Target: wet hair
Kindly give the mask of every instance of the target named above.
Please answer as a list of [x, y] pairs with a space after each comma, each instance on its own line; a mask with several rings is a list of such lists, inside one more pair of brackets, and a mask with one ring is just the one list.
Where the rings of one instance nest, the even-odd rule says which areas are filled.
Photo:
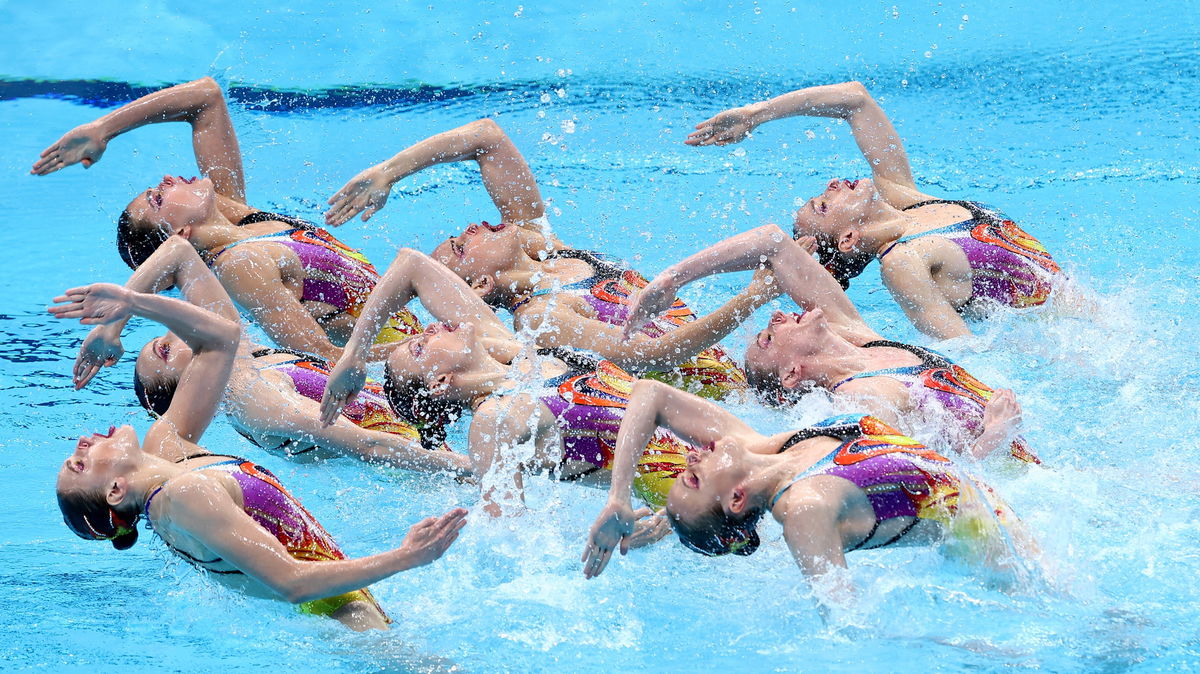
[[687, 524], [668, 508], [668, 516], [673, 528], [683, 545], [693, 551], [708, 556], [721, 556], [730, 553], [741, 556], [747, 556], [754, 553], [761, 543], [756, 528], [763, 511], [748, 512], [736, 517], [731, 517], [726, 514], [720, 505], [714, 502], [712, 509], [700, 517], [700, 521], [694, 524]]
[[66, 526], [79, 537], [88, 540], [108, 540], [116, 550], [126, 550], [134, 545], [138, 538], [137, 523], [141, 514], [134, 514], [132, 518], [117, 512], [107, 502], [102, 492], [87, 492], [75, 490], [57, 493], [58, 504]]
[[127, 207], [120, 215], [117, 222], [117, 240], [116, 244], [121, 258], [130, 268], [135, 269], [143, 263], [170, 237], [171, 233], [163, 228], [143, 226], [138, 225]]
[[139, 403], [155, 417], [161, 417], [166, 413], [171, 404], [178, 385], [178, 380], [170, 381], [166, 383], [158, 383], [148, 388], [134, 369], [134, 391]]
[[874, 257], [869, 254], [861, 254], [852, 256], [844, 254], [831, 244], [819, 244], [817, 251], [819, 261], [834, 277], [839, 283], [843, 290], [848, 290], [851, 280], [861, 274]]
[[765, 373], [750, 366], [747, 352], [747, 357], [743, 363], [743, 369], [746, 375], [748, 385], [755, 393], [757, 398], [766, 405], [777, 408], [792, 407], [800, 401], [801, 397], [811, 390], [811, 386], [806, 383], [800, 386], [791, 389], [784, 387], [779, 377], [772, 373]]
[[394, 413], [402, 420], [410, 424], [419, 432], [422, 446], [431, 450], [441, 449], [447, 437], [447, 426], [461, 416], [464, 407], [461, 403], [434, 397], [420, 377], [398, 382], [389, 364], [385, 364], [384, 393]]

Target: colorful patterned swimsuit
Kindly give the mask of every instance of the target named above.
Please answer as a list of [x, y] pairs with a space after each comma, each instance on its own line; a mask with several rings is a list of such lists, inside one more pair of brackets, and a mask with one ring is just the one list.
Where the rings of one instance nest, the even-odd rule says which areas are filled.
[[[853, 380], [881, 376], [889, 377], [901, 383], [910, 393], [918, 409], [932, 408], [933, 413], [946, 412], [960, 422], [973, 438], [982, 432], [985, 408], [995, 391], [976, 379], [965, 370], [937, 352], [917, 346], [885, 340], [878, 340], [864, 344], [864, 348], [889, 347], [908, 351], [922, 360], [920, 365], [901, 367], [858, 373], [835, 384], [830, 390], [835, 393], [839, 387]], [[1010, 450], [1012, 456], [1024, 462], [1040, 464], [1040, 460], [1032, 453], [1023, 439], [1018, 437], [1012, 443]]]
[[[343, 244], [326, 231], [302, 220], [272, 213], [256, 212], [239, 221], [238, 226], [265, 221], [280, 221], [293, 226], [290, 230], [247, 238], [224, 247], [210, 262], [210, 267], [223, 254], [234, 247], [251, 242], [267, 242], [283, 244], [296, 254], [305, 271], [301, 300], [308, 302], [319, 302], [330, 305], [354, 318], [359, 316], [370, 293], [379, 282], [379, 274], [362, 253]], [[421, 331], [419, 320], [409, 310], [403, 309], [392, 316], [376, 340], [376, 344], [400, 341]]]
[[[198, 467], [192, 470], [217, 470], [232, 476], [242, 491], [244, 512], [279, 541], [294, 559], [305, 562], [337, 561], [348, 559], [336, 543], [311, 514], [281, 485], [276, 477], [267, 469], [240, 458], [232, 458], [226, 461]], [[367, 601], [377, 609], [387, 622], [391, 621], [368, 590], [364, 588], [337, 596], [305, 602], [299, 606], [303, 612], [327, 616], [353, 601]], [[244, 573], [239, 570], [214, 570], [207, 566], [223, 562], [221, 558], [206, 560], [198, 559], [164, 541], [171, 550], [198, 568], [215, 574], [234, 575]], [[164, 482], [152, 491], [144, 506], [144, 514], [149, 523], [152, 499], [168, 484]]]
[[[875, 418], [863, 415], [845, 415], [831, 418], [796, 432], [779, 448], [781, 453], [800, 442], [814, 437], [827, 436], [843, 442], [822, 459], [795, 477], [771, 499], [770, 509], [796, 482], [819, 475], [829, 475], [848, 480], [865, 493], [875, 513], [875, 523], [869, 534], [847, 551], [885, 547], [899, 541], [921, 521], [937, 522], [948, 537], [957, 537], [967, 545], [1005, 540], [1002, 526], [1014, 519], [1006, 506], [986, 487], [959, 472], [951, 461]], [[885, 541], [869, 545], [883, 522], [898, 517], [913, 518], [899, 533]]]
[[[648, 283], [646, 279], [620, 259], [590, 251], [567, 249], [552, 252], [546, 259], [577, 259], [588, 263], [595, 272], [592, 277], [557, 288], [535, 291], [513, 306], [514, 313], [534, 297], [562, 293], [582, 297], [595, 312], [597, 320], [612, 325], [624, 325], [627, 321], [630, 296], [638, 289], [645, 287]], [[706, 398], [720, 398], [732, 391], [746, 390], [748, 386], [745, 374], [720, 345], [713, 345], [670, 372], [644, 372], [642, 376], [663, 381]], [[664, 315], [647, 324], [640, 332], [656, 339], [677, 326], [697, 320], [696, 315], [682, 300], [676, 299], [673, 305]]]
[[[590, 371], [579, 367], [545, 382], [537, 397], [550, 411], [557, 421], [562, 441], [562, 462], [581, 462], [591, 464], [595, 468], [586, 474], [601, 470], [611, 470], [618, 432], [628, 404], [635, 378], [609, 361], [598, 361]], [[666, 429], [658, 428], [640, 458], [634, 483], [635, 495], [655, 507], [662, 507], [673, 482], [686, 466], [686, 443]]]
[[[362, 391], [342, 409], [341, 415], [360, 428], [403, 436], [419, 444], [421, 435], [413, 426], [403, 421], [392, 411], [381, 386], [375, 381], [368, 379]], [[268, 348], [252, 351], [252, 357], [257, 358], [277, 354], [287, 354], [293, 356], [292, 360], [266, 365], [262, 369], [281, 372], [290, 378], [298, 394], [320, 404], [333, 365], [316, 356], [296, 351]], [[284, 451], [290, 455], [298, 455], [315, 450], [315, 446], [293, 450], [294, 441], [288, 440], [277, 448], [263, 448], [275, 451]], [[235, 422], [234, 428], [253, 443], [261, 447], [253, 436]]]
[[999, 212], [976, 202], [936, 199], [918, 203], [902, 209], [906, 211], [934, 204], [955, 204], [969, 211], [972, 218], [955, 224], [900, 238], [877, 256], [881, 259], [898, 245], [922, 237], [937, 235], [950, 239], [962, 249], [972, 270], [972, 288], [971, 301], [985, 299], [1014, 308], [1037, 306], [1046, 302], [1051, 292], [1053, 276], [1060, 272], [1060, 268], [1041, 243]]

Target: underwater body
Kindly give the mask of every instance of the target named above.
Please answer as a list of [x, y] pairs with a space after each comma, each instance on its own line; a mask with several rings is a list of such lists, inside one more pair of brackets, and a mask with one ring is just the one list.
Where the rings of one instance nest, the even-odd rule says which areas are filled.
[[[9, 132], [0, 173], [12, 212], [0, 240], [10, 256], [3, 276], [0, 464], [9, 522], [0, 551], [6, 591], [4, 660], [14, 669], [119, 666], [127, 670], [278, 667], [348, 671], [413, 669], [639, 671], [740, 668], [822, 671], [1039, 668], [1056, 672], [1197, 667], [1198, 478], [1189, 438], [1199, 433], [1194, 314], [1197, 198], [1197, 18], [1177, 3], [1097, 4], [1078, 14], [1040, 4], [821, 7], [611, 4], [599, 10], [478, 3], [360, 8], [299, 2], [261, 14], [237, 6], [94, 3], [69, 31], [22, 5], [0, 8], [13, 35], [0, 66], [0, 121]], [[820, 83], [862, 80], [903, 135], [920, 186], [939, 195], [994, 204], [1045, 242], [1074, 284], [1095, 296], [1095, 312], [1007, 312], [975, 325], [975, 338], [934, 343], [910, 326], [871, 268], [848, 291], [869, 324], [885, 336], [942, 350], [984, 381], [1015, 390], [1024, 405], [1024, 437], [1044, 463], [1023, 471], [977, 466], [1033, 531], [1054, 567], [1054, 580], [1006, 592], [927, 547], [855, 552], [848, 561], [860, 598], [855, 608], [824, 623], [773, 522], [762, 525], [763, 547], [751, 558], [708, 559], [685, 550], [673, 538], [615, 561], [602, 578], [585, 582], [577, 560], [605, 492], [538, 478], [527, 479], [529, 514], [492, 523], [478, 514], [442, 560], [371, 587], [396, 622], [388, 633], [355, 634], [279, 604], [235, 595], [203, 578], [148, 534], [128, 553], [81, 542], [60, 523], [51, 476], [76, 437], [112, 423], [151, 424], [130, 391], [133, 348], [161, 331], [147, 321], [130, 322], [124, 359], [81, 392], [73, 392], [69, 373], [85, 329], [50, 318], [44, 306], [66, 287], [96, 281], [123, 282], [129, 273], [112, 248], [113, 224], [130, 196], [165, 173], [194, 173], [189, 138], [177, 125], [152, 126], [112, 142], [105, 162], [42, 179], [27, 175], [30, 161], [62, 132], [154, 89], [208, 74], [224, 86], [246, 161], [252, 205], [318, 221], [328, 196], [357, 171], [434, 132], [493, 116], [527, 157], [541, 185], [555, 232], [572, 243], [622, 255], [648, 276], [722, 238], [771, 221], [787, 227], [791, 212], [830, 177], [869, 174], [844, 124], [819, 118], [777, 121], [738, 146], [695, 149], [681, 142], [693, 125], [726, 108]], [[396, 547], [410, 523], [477, 500], [477, 488], [345, 460], [294, 463], [254, 448], [220, 420], [203, 440], [209, 450], [242, 454], [274, 471], [352, 556]], [[382, 266], [401, 245], [423, 250], [495, 212], [472, 166], [438, 166], [397, 184], [386, 211], [336, 231]], [[817, 421], [838, 411], [819, 393], [782, 413], [746, 401], [729, 407], [762, 433], [774, 433]], [[697, 311], [710, 311], [741, 288], [749, 275], [709, 278], [682, 291]], [[723, 342], [738, 358], [769, 310], [793, 305], [777, 299]], [[449, 442], [465, 446], [465, 423], [458, 422]]]

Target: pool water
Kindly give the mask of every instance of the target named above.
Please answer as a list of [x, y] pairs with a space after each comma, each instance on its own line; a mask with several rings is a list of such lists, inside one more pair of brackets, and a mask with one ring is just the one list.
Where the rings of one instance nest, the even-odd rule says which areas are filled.
[[[0, 182], [10, 210], [0, 240], [7, 259], [0, 280], [0, 484], [5, 526], [0, 534], [0, 589], [8, 598], [0, 656], [9, 669], [283, 670], [658, 671], [686, 670], [927, 671], [1038, 669], [1053, 671], [1183, 670], [1200, 666], [1200, 531], [1194, 439], [1199, 433], [1196, 298], [1199, 88], [1197, 13], [1178, 3], [1096, 3], [1083, 15], [1024, 0], [1013, 3], [937, 3], [920, 9], [869, 3], [849, 8], [679, 2], [656, 8], [624, 1], [589, 10], [488, 3], [420, 3], [354, 8], [343, 3], [305, 2], [249, 14], [240, 4], [89, 3], [67, 30], [43, 7], [0, 5], [0, 21], [12, 28], [0, 60]], [[773, 123], [739, 146], [698, 150], [681, 144], [690, 126], [725, 108], [815, 84], [856, 79], [865, 82], [901, 129], [920, 184], [931, 193], [994, 203], [1040, 238], [1097, 306], [1082, 316], [1054, 310], [997, 317], [973, 341], [937, 344], [985, 382], [1015, 389], [1024, 407], [1027, 437], [1045, 463], [1018, 475], [991, 464], [977, 467], [1030, 525], [1056, 569], [1054, 580], [1005, 593], [928, 549], [857, 552], [849, 558], [860, 605], [824, 625], [773, 523], [754, 557], [711, 560], [670, 541], [615, 561], [598, 580], [583, 581], [578, 558], [604, 492], [533, 479], [526, 518], [494, 522], [477, 513], [445, 559], [372, 588], [396, 621], [390, 633], [356, 634], [275, 603], [238, 597], [205, 580], [148, 535], [128, 553], [79, 540], [60, 524], [52, 477], [77, 436], [115, 423], [150, 424], [130, 393], [132, 354], [77, 394], [68, 375], [85, 328], [51, 319], [43, 308], [63, 288], [94, 281], [123, 281], [128, 273], [113, 250], [113, 222], [130, 197], [163, 174], [195, 172], [183, 125], [150, 126], [113, 141], [100, 164], [39, 179], [26, 174], [38, 152], [66, 131], [147, 90], [210, 74], [227, 87], [248, 173], [249, 200], [254, 206], [316, 219], [326, 198], [359, 170], [424, 137], [483, 116], [495, 116], [531, 161], [559, 235], [573, 244], [625, 255], [647, 275], [719, 238], [767, 222], [778, 222], [829, 178], [867, 173], [844, 124], [802, 119]], [[215, 451], [242, 453], [275, 471], [353, 556], [395, 548], [412, 522], [474, 500], [473, 488], [343, 461], [303, 465], [266, 455], [217, 422], [203, 443]], [[398, 245], [426, 250], [468, 222], [497, 218], [471, 167], [449, 165], [406, 179], [371, 223], [348, 223], [337, 234], [384, 266]], [[868, 321], [887, 337], [922, 343], [869, 269], [850, 289]], [[834, 408], [814, 395], [789, 415], [738, 405], [735, 410], [764, 432], [816, 421]], [[700, 311], [712, 310], [746, 279], [734, 276], [690, 287], [685, 296]], [[135, 321], [124, 340], [129, 352], [157, 333], [154, 325]], [[750, 327], [726, 340], [740, 358]]]

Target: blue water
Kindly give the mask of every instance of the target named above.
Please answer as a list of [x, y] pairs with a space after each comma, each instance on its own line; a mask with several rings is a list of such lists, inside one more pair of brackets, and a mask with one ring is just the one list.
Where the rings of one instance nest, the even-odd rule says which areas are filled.
[[[7, 598], [0, 656], [9, 668], [55, 671], [117, 665], [129, 671], [283, 669], [349, 671], [430, 669], [636, 671], [725, 668], [824, 671], [996, 670], [1157, 671], [1200, 667], [1199, 499], [1193, 438], [1200, 434], [1193, 299], [1197, 295], [1198, 109], [1197, 14], [1191, 3], [1093, 3], [1084, 14], [1025, 0], [1011, 3], [954, 2], [917, 8], [867, 3], [857, 6], [613, 2], [598, 10], [513, 3], [418, 3], [353, 8], [346, 3], [292, 2], [290, 7], [247, 11], [241, 3], [94, 3], [68, 9], [21, 3], [0, 4], [7, 39], [0, 48], [0, 182], [9, 213], [0, 234], [6, 272], [0, 276], [0, 479], [5, 525], [0, 533], [0, 589]], [[603, 492], [534, 480], [528, 518], [496, 523], [476, 516], [444, 560], [373, 588], [397, 622], [388, 634], [357, 635], [274, 603], [237, 597], [205, 580], [147, 536], [129, 553], [79, 541], [60, 524], [51, 477], [76, 436], [115, 423], [149, 426], [129, 391], [131, 356], [77, 395], [68, 374], [84, 329], [47, 319], [48, 298], [71, 285], [128, 276], [112, 248], [114, 220], [130, 196], [165, 173], [192, 173], [190, 143], [182, 125], [151, 126], [115, 140], [99, 165], [36, 179], [25, 174], [38, 152], [65, 131], [146, 90], [205, 74], [226, 85], [247, 164], [250, 204], [312, 218], [349, 176], [428, 134], [494, 114], [530, 160], [563, 239], [631, 257], [648, 274], [718, 238], [786, 215], [829, 177], [866, 173], [845, 126], [822, 120], [779, 121], [735, 148], [696, 150], [680, 143], [691, 125], [721, 109], [813, 84], [860, 78], [876, 94], [904, 134], [919, 182], [931, 193], [993, 202], [1040, 237], [1078, 283], [1100, 295], [1089, 316], [1001, 316], [973, 344], [942, 344], [984, 381], [1015, 389], [1024, 404], [1027, 434], [1046, 466], [1015, 476], [984, 465], [990, 480], [1032, 527], [1059, 571], [1054, 585], [1005, 594], [927, 550], [864, 551], [850, 557], [861, 606], [825, 626], [772, 524], [761, 552], [748, 559], [707, 560], [669, 542], [619, 561], [597, 581], [584, 582], [577, 559]], [[342, 461], [303, 466], [265, 455], [219, 423], [204, 438], [213, 450], [242, 452], [276, 471], [353, 555], [397, 546], [409, 523], [473, 499], [473, 489]], [[381, 215], [338, 232], [383, 265], [401, 244], [426, 250], [463, 223], [496, 217], [471, 168], [441, 166], [402, 183]], [[871, 324], [889, 337], [923, 343], [869, 272], [850, 291]], [[818, 397], [787, 418], [747, 406], [737, 411], [765, 431], [814, 420], [832, 409]], [[733, 292], [735, 278], [688, 289], [693, 305], [708, 311]], [[142, 322], [125, 335], [130, 350], [158, 331]], [[745, 331], [727, 340], [740, 355]]]

